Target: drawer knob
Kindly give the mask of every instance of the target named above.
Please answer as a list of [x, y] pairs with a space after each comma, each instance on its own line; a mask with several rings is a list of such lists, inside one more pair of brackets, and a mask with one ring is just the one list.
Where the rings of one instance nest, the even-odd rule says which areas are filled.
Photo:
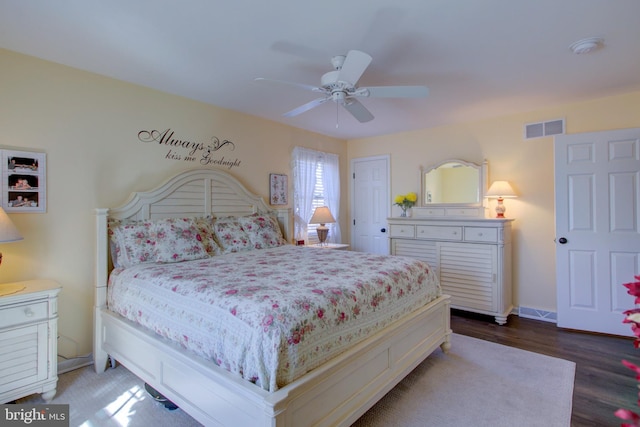
[[27, 307], [24, 311], [26, 317], [33, 317], [35, 313], [34, 312], [31, 308], [32, 307]]
[[478, 233], [478, 236], [483, 236], [483, 233], [479, 232], [481, 233]]

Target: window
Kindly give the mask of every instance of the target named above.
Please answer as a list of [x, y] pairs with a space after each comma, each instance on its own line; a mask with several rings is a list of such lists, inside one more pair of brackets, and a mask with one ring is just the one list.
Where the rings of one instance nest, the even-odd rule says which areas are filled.
[[292, 154], [293, 186], [294, 231], [296, 240], [303, 240], [311, 244], [318, 242], [316, 230], [318, 224], [308, 224], [315, 209], [320, 206], [328, 206], [337, 223], [332, 224], [326, 224], [329, 229], [329, 235], [327, 241], [339, 243], [341, 239], [339, 221], [340, 182], [339, 175], [339, 155], [299, 147], [295, 147]]

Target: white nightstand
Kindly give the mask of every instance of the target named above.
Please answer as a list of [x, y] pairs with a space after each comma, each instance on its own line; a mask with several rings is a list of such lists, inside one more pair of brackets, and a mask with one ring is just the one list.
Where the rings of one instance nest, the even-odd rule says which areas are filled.
[[324, 243], [323, 245], [319, 244], [307, 245], [310, 247], [324, 249], [345, 250], [350, 247], [349, 246], [348, 244], [328, 243]]
[[48, 402], [55, 396], [57, 384], [57, 296], [61, 289], [59, 284], [51, 280], [33, 280], [21, 282], [0, 284], [0, 403], [5, 403], [35, 393], [41, 393], [44, 400]]

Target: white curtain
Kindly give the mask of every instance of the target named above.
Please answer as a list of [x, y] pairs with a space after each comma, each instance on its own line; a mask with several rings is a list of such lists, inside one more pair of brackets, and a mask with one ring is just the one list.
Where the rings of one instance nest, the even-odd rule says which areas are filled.
[[339, 224], [340, 219], [339, 215], [340, 211], [340, 187], [339, 164], [339, 155], [328, 153], [324, 153], [322, 157], [323, 161], [323, 177], [324, 197], [325, 203], [329, 208], [336, 222], [332, 224], [328, 224], [329, 232], [328, 241], [334, 243], [342, 243], [341, 232]]
[[296, 240], [303, 240], [308, 244], [308, 223], [314, 211], [314, 193], [316, 193], [317, 177], [316, 173], [320, 163], [322, 167], [322, 196], [325, 204], [330, 210], [336, 220], [335, 224], [326, 224], [329, 228], [329, 242], [341, 242], [341, 236], [339, 223], [340, 201], [339, 156], [301, 147], [294, 147], [292, 154], [292, 169], [294, 197], [294, 234]]
[[295, 147], [292, 154], [292, 166], [294, 197], [294, 234], [296, 241], [303, 240], [308, 243], [307, 229], [307, 225], [313, 213], [313, 194], [316, 180], [315, 171], [315, 167], [318, 160], [317, 152], [299, 147]]

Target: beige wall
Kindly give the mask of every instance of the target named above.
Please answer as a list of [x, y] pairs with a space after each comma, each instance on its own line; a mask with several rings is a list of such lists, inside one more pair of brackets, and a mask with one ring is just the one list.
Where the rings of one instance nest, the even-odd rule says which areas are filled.
[[[419, 168], [451, 158], [457, 158], [478, 163], [489, 160], [489, 180], [509, 180], [519, 194], [519, 199], [505, 199], [506, 217], [515, 218], [514, 267], [515, 305], [556, 312], [554, 193], [554, 157], [552, 137], [523, 140], [523, 124], [561, 118], [566, 119], [566, 133], [574, 133], [635, 127], [640, 127], [640, 92], [629, 94], [478, 122], [439, 127], [420, 131], [348, 141], [348, 159], [386, 154], [391, 155], [392, 196], [420, 190]], [[494, 214], [495, 202], [491, 202], [489, 213]]]
[[[234, 151], [222, 149], [214, 156], [241, 162], [229, 171], [252, 191], [268, 198], [268, 173], [289, 173], [290, 152], [296, 144], [338, 154], [341, 160], [341, 174], [346, 175], [348, 167], [345, 142], [248, 116], [7, 51], [0, 49], [0, 130], [0, 145], [4, 148], [45, 152], [47, 157], [47, 213], [14, 213], [9, 215], [25, 237], [23, 241], [1, 245], [5, 260], [0, 268], [0, 282], [44, 278], [56, 279], [64, 286], [59, 303], [60, 352], [68, 358], [91, 353], [93, 288], [94, 280], [94, 208], [120, 206], [132, 191], [147, 190], [181, 170], [202, 167], [196, 162], [166, 159], [170, 147], [154, 143], [142, 143], [138, 138], [139, 131], [173, 129], [177, 139], [208, 143], [213, 136], [235, 143]], [[342, 191], [342, 205], [347, 206], [347, 188]], [[188, 152], [183, 149], [171, 149], [184, 158]], [[342, 227], [346, 230], [346, 216]]]

